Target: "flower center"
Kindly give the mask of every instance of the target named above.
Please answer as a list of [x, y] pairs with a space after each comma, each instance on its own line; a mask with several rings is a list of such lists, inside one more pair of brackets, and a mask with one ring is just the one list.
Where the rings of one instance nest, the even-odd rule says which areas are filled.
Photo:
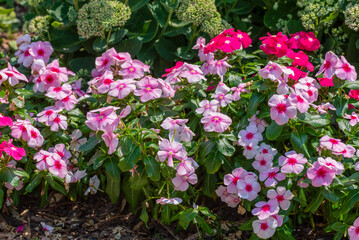
[[325, 69], [327, 69], [331, 67], [331, 62], [329, 61], [325, 61], [324, 66]]
[[278, 202], [280, 202], [284, 200], [284, 197], [281, 195], [277, 195], [276, 198]]
[[339, 141], [335, 139], [331, 139], [328, 141], [334, 145], [338, 144], [339, 142]]
[[268, 205], [264, 205], [264, 207], [263, 205], [261, 210], [264, 212], [268, 212], [270, 210], [270, 206]]
[[252, 187], [252, 186], [248, 184], [249, 185], [246, 185], [245, 189], [247, 192], [251, 192], [253, 188]]
[[295, 165], [297, 162], [297, 160], [293, 158], [289, 158], [288, 160], [288, 164], [291, 165]]
[[284, 113], [285, 112], [287, 108], [285, 104], [281, 103], [279, 104], [278, 104], [276, 108], [279, 113]]
[[321, 178], [324, 178], [326, 174], [326, 170], [325, 169], [324, 170], [322, 166], [319, 170], [318, 168], [318, 171], [316, 173], [317, 176]]
[[37, 138], [37, 133], [35, 131], [31, 131], [31, 137], [33, 138]]
[[274, 172], [270, 172], [268, 175], [269, 178], [274, 178], [276, 175], [276, 173]]
[[44, 54], [44, 50], [43, 49], [39, 49], [37, 53], [38, 53], [39, 56], [43, 56]]
[[260, 229], [264, 231], [268, 229], [269, 228], [267, 223], [261, 223]]
[[246, 139], [250, 139], [249, 140], [253, 138], [254, 136], [254, 134], [252, 133], [247, 133], [246, 135]]
[[344, 64], [343, 67], [344, 71], [348, 73], [351, 72], [351, 69], [349, 65], [348, 64]]
[[264, 160], [260, 160], [260, 165], [262, 166], [266, 165], [266, 161]]

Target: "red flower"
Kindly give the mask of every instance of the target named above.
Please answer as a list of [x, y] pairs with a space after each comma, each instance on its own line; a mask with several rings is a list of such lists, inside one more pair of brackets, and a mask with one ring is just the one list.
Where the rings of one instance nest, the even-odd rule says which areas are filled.
[[359, 89], [357, 90], [353, 90], [352, 88], [349, 92], [349, 97], [351, 98], [355, 98], [353, 99], [359, 100]]
[[283, 56], [287, 53], [288, 48], [287, 44], [288, 38], [280, 32], [276, 35], [272, 35], [268, 33], [268, 36], [262, 37], [258, 39], [262, 40], [262, 44], [260, 47], [265, 53], [270, 54], [276, 55], [279, 58]]
[[290, 49], [287, 53], [287, 57], [288, 57], [294, 60], [292, 64], [292, 66], [301, 66], [306, 67], [311, 73], [314, 69], [314, 66], [309, 62], [309, 58], [304, 52], [300, 51], [298, 53], [294, 52]]
[[302, 78], [307, 76], [307, 73], [302, 71], [295, 67], [286, 67], [288, 68], [292, 70], [293, 70], [294, 74], [295, 75], [290, 75], [288, 76], [289, 78], [294, 80], [297, 81], [298, 81], [298, 79]]
[[318, 78], [320, 85], [324, 87], [330, 87], [334, 86], [333, 81], [333, 77], [331, 78]]
[[22, 148], [15, 147], [11, 142], [8, 142], [4, 148], [3, 151], [8, 154], [8, 155], [13, 157], [16, 160], [21, 160], [23, 156], [26, 156], [26, 153], [24, 149]]

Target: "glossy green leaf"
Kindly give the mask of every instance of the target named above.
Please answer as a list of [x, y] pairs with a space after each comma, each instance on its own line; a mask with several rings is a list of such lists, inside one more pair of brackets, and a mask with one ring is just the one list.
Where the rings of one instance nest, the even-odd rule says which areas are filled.
[[26, 192], [31, 192], [40, 184], [42, 180], [44, 175], [44, 171], [41, 171], [34, 173], [30, 182], [25, 189]]
[[270, 125], [266, 128], [265, 134], [267, 139], [271, 141], [272, 141], [278, 138], [280, 135], [284, 127], [284, 125], [279, 125], [274, 121], [272, 121]]
[[324, 197], [321, 191], [317, 191], [317, 193], [305, 209], [304, 212], [309, 212], [313, 213], [319, 208], [322, 203], [324, 199]]
[[1, 188], [0, 191], [0, 208], [1, 210], [4, 202], [4, 192]]
[[249, 101], [247, 109], [247, 117], [249, 118], [256, 114], [257, 110], [259, 104], [264, 101], [265, 97], [265, 95], [260, 93], [254, 92], [256, 93], [253, 93]]
[[122, 190], [128, 203], [129, 203], [131, 211], [135, 212], [137, 208], [139, 202], [143, 195], [142, 190], [136, 190], [132, 188], [131, 189], [131, 184], [129, 176], [122, 184]]
[[106, 160], [104, 164], [105, 166], [106, 172], [110, 175], [112, 179], [116, 180], [120, 180], [121, 178], [120, 174], [121, 175], [118, 165], [118, 160], [117, 158], [112, 156]]
[[128, 30], [126, 29], [120, 29], [116, 31], [112, 33], [111, 33], [108, 44], [110, 45], [114, 45], [118, 43], [125, 37], [128, 32]]
[[148, 176], [149, 176], [152, 181], [159, 181], [161, 178], [161, 171], [159, 163], [151, 156], [148, 156], [144, 158], [144, 162], [146, 171]]
[[345, 197], [341, 208], [340, 209], [340, 214], [342, 214], [343, 215], [348, 213], [353, 207], [358, 200], [359, 202], [359, 193], [357, 189], [353, 189], [355, 190], [351, 190], [347, 196]]
[[142, 209], [140, 217], [141, 220], [145, 223], [146, 227], [148, 227], [147, 225], [149, 217], [147, 211], [146, 206], [146, 202], [143, 202], [142, 205]]
[[310, 155], [307, 148], [308, 135], [306, 134], [295, 131], [293, 131], [290, 136], [290, 140], [294, 150], [298, 153], [302, 153], [308, 158], [310, 158]]
[[116, 203], [120, 195], [121, 181], [121, 179], [118, 174], [118, 176], [114, 178], [114, 177], [111, 172], [112, 171], [107, 170], [106, 173], [106, 186], [105, 191], [108, 196], [109, 197], [111, 202], [114, 204]]
[[337, 116], [342, 117], [343, 117], [346, 112], [348, 108], [348, 99], [344, 97], [340, 97], [338, 94], [335, 99], [333, 103], [333, 104], [336, 109], [335, 111]]
[[325, 114], [318, 115], [314, 115], [307, 113], [303, 114], [298, 114], [298, 119], [316, 128], [322, 127], [330, 124], [329, 114], [325, 113]]
[[142, 46], [142, 42], [137, 38], [133, 38], [129, 39], [126, 39], [122, 41], [117, 45], [115, 47], [116, 51], [119, 52], [129, 52], [133, 59], [134, 58], [140, 50]]
[[148, 2], [147, 6], [150, 11], [155, 19], [156, 19], [162, 29], [165, 25], [167, 20], [168, 14], [168, 13], [164, 7], [159, 1], [156, 1], [151, 4], [149, 3]]
[[131, 0], [127, 2], [129, 3], [128, 4], [131, 10], [131, 12], [133, 12], [139, 9], [145, 5], [149, 0]]
[[186, 60], [190, 60], [193, 59], [194, 55], [192, 51], [191, 50], [190, 48], [189, 50], [187, 46], [183, 46], [178, 48], [177, 48], [175, 52], [175, 55], [182, 59]]
[[205, 166], [208, 174], [213, 174], [217, 172], [220, 168], [223, 162], [225, 157], [224, 156], [218, 149], [211, 151], [206, 158], [205, 162]]
[[134, 174], [134, 177], [130, 179], [130, 184], [132, 189], [139, 190], [146, 186], [148, 183], [148, 177], [146, 173], [144, 168], [137, 168], [137, 170], [138, 174]]
[[213, 197], [213, 195], [215, 191], [217, 182], [217, 178], [216, 174], [206, 174], [204, 178], [203, 194], [204, 194], [209, 197]]
[[159, 55], [163, 58], [169, 61], [175, 61], [178, 57], [174, 54], [177, 48], [175, 44], [172, 41], [162, 38], [158, 40], [156, 40], [155, 45], [155, 47]]
[[122, 151], [124, 155], [121, 159], [120, 157], [119, 166], [122, 172], [125, 172], [130, 170], [133, 169], [136, 163], [140, 157], [141, 155], [141, 150], [139, 146], [131, 139], [127, 137], [122, 141], [121, 145]]
[[75, 58], [70, 61], [69, 64], [69, 65], [74, 72], [81, 73], [87, 75], [91, 74], [92, 69], [96, 68], [95, 67], [95, 58], [93, 57], [78, 57], [80, 58]]
[[53, 189], [61, 193], [66, 196], [67, 194], [66, 190], [65, 189], [63, 184], [61, 184], [52, 177], [48, 175], [47, 177], [46, 175], [46, 179], [47, 181]]
[[165, 224], [170, 224], [171, 220], [170, 222], [171, 214], [171, 210], [169, 206], [170, 205], [162, 205], [161, 208], [161, 222], [163, 222]]
[[201, 216], [197, 215], [196, 217], [195, 215], [195, 219], [196, 221], [203, 231], [211, 235], [215, 234], [214, 233], [213, 227], [212, 229], [211, 227]]
[[79, 147], [79, 151], [89, 151], [95, 148], [98, 143], [98, 140], [96, 136], [92, 136], [94, 137], [89, 138], [87, 142]]
[[182, 228], [186, 230], [191, 222], [192, 222], [197, 215], [197, 213], [192, 210], [194, 209], [187, 209], [183, 211], [181, 211], [179, 217], [179, 224]]
[[217, 146], [219, 151], [224, 155], [227, 156], [232, 156], [235, 152], [235, 147], [225, 138], [220, 138], [217, 142]]
[[97, 37], [93, 43], [93, 49], [97, 52], [101, 52], [105, 50], [107, 46], [107, 39], [102, 38], [98, 37], [98, 39]]
[[339, 202], [340, 198], [340, 196], [339, 196], [332, 191], [328, 189], [323, 189], [322, 192], [323, 195], [325, 199], [326, 199], [334, 203]]

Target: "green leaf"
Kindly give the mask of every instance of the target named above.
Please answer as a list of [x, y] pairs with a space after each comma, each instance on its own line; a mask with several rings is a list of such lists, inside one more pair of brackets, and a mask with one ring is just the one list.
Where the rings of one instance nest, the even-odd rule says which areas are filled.
[[322, 191], [318, 191], [317, 193], [309, 204], [305, 209], [304, 212], [309, 212], [313, 213], [319, 208], [322, 203], [324, 199], [324, 197], [322, 193]]
[[4, 192], [1, 188], [0, 191], [0, 208], [1, 210], [3, 205], [4, 199]]
[[222, 138], [217, 141], [217, 145], [218, 149], [223, 155], [231, 157], [229, 156], [231, 156], [235, 153], [235, 149], [233, 145], [231, 143], [230, 144], [226, 138]]
[[40, 184], [42, 180], [44, 175], [44, 171], [40, 171], [35, 173], [34, 173], [30, 182], [27, 186], [25, 190], [27, 192], [31, 192]]
[[334, 203], [339, 202], [340, 198], [340, 196], [339, 196], [333, 192], [328, 189], [323, 189], [322, 192], [323, 195], [325, 199], [326, 199]]
[[12, 169], [12, 172], [17, 176], [28, 178], [29, 178], [29, 177], [28, 173], [22, 170], [14, 169]]
[[337, 95], [333, 103], [333, 105], [336, 109], [336, 115], [340, 117], [344, 117], [343, 116], [346, 112], [348, 108], [348, 99], [344, 97], [339, 97], [341, 96]]
[[200, 162], [203, 162], [203, 164], [205, 160], [207, 155], [211, 152], [212, 152], [214, 147], [217, 144], [213, 141], [211, 140], [207, 140], [209, 141], [203, 142], [201, 143], [199, 149]]
[[178, 7], [179, 3], [179, 1], [177, 0], [160, 0], [161, 4], [167, 8], [168, 10], [171, 9], [176, 9]]
[[67, 193], [63, 185], [64, 184], [61, 184], [54, 179], [54, 178], [49, 175], [45, 177], [47, 181], [53, 189], [61, 193], [66, 196], [67, 194]]
[[141, 197], [142, 197], [142, 190], [136, 190], [132, 188], [131, 189], [131, 184], [129, 176], [122, 184], [122, 189], [126, 199], [130, 206], [131, 211], [133, 211], [134, 212], [137, 208], [137, 206]]
[[233, 13], [240, 15], [246, 15], [250, 13], [255, 7], [255, 6], [252, 2], [248, 1], [238, 1], [236, 5], [230, 9], [230, 12]]
[[93, 164], [93, 167], [95, 170], [102, 166], [105, 161], [105, 160], [109, 158], [109, 156], [100, 156], [96, 158]]
[[132, 12], [133, 12], [139, 9], [146, 4], [149, 0], [132, 0], [128, 1], [128, 6], [130, 7], [131, 11]]
[[24, 102], [21, 100], [17, 98], [13, 98], [12, 101], [18, 108], [23, 108], [24, 106]]
[[213, 193], [214, 194], [217, 182], [217, 178], [216, 174], [206, 174], [204, 180], [203, 194], [209, 197], [213, 197]]
[[223, 162], [225, 157], [224, 156], [218, 149], [215, 150], [210, 152], [206, 159], [205, 166], [208, 174], [213, 174], [217, 172], [220, 168]]
[[239, 230], [244, 231], [252, 231], [253, 229], [252, 224], [254, 220], [256, 220], [255, 218], [251, 218], [251, 219], [247, 221], [243, 224], [240, 226], [239, 225]]
[[284, 125], [279, 125], [274, 121], [272, 121], [270, 125], [266, 128], [265, 134], [267, 139], [271, 141], [272, 141], [278, 138], [280, 135], [284, 127]]
[[299, 120], [308, 124], [316, 128], [322, 127], [330, 124], [329, 114], [325, 113], [325, 114], [318, 115], [314, 115], [307, 113], [303, 114], [298, 114], [298, 118]]
[[107, 178], [106, 183], [106, 187], [105, 191], [110, 199], [110, 201], [114, 204], [116, 203], [120, 195], [121, 182], [121, 178], [119, 176], [115, 178], [112, 176], [111, 171], [107, 170], [106, 173]]
[[95, 58], [93, 57], [78, 57], [80, 58], [75, 58], [70, 61], [69, 64], [69, 65], [73, 71], [77, 73], [81, 72], [81, 73], [86, 75], [90, 75], [93, 68], [94, 70], [95, 66]]
[[292, 132], [290, 136], [290, 140], [294, 150], [298, 153], [302, 153], [308, 158], [310, 158], [310, 155], [308, 151], [307, 146], [308, 135], [300, 132], [297, 132], [296, 130]]
[[140, 217], [141, 220], [144, 221], [145, 224], [147, 228], [148, 227], [147, 225], [149, 217], [146, 209], [146, 202], [143, 202], [142, 205], [142, 209]]
[[128, 32], [128, 30], [126, 29], [120, 29], [116, 31], [112, 33], [111, 33], [108, 44], [110, 45], [114, 45], [120, 42]]
[[93, 43], [93, 49], [97, 52], [101, 52], [105, 50], [107, 46], [107, 39], [102, 38], [98, 37], [97, 37]]
[[94, 137], [89, 138], [87, 142], [79, 147], [79, 151], [89, 151], [95, 148], [98, 143], [98, 140], [96, 136], [92, 136]]
[[285, 225], [281, 227], [276, 230], [276, 235], [277, 239], [294, 240], [296, 239], [293, 236], [291, 232], [286, 225]]
[[137, 38], [133, 38], [131, 39], [125, 39], [125, 40], [120, 42], [119, 44], [115, 46], [116, 51], [119, 52], [128, 52], [133, 57], [135, 57], [140, 50], [142, 46], [142, 42]]
[[183, 211], [181, 211], [179, 217], [179, 225], [185, 230], [187, 229], [191, 221], [195, 220], [194, 219], [197, 215], [197, 213], [192, 210], [194, 209], [187, 209]]
[[171, 213], [171, 209], [170, 209], [169, 205], [162, 205], [161, 208], [161, 222], [163, 222], [165, 224], [170, 224]]
[[20, 88], [22, 89], [16, 89], [15, 92], [17, 94], [20, 96], [25, 98], [31, 96], [33, 93], [30, 91], [24, 88]]
[[166, 24], [166, 23], [168, 15], [167, 11], [165, 9], [159, 1], [156, 1], [151, 4], [149, 3], [148, 2], [147, 6], [150, 11], [155, 19], [156, 19], [162, 29]]
[[330, 226], [331, 229], [338, 232], [338, 231], [342, 231], [345, 230], [346, 226], [347, 225], [341, 222], [336, 222]]
[[349, 194], [345, 197], [341, 208], [340, 209], [340, 214], [343, 215], [348, 213], [354, 206], [357, 201], [359, 201], [359, 194], [358, 190], [354, 189], [355, 190], [350, 190]]
[[351, 135], [351, 130], [352, 126], [349, 124], [349, 120], [340, 118], [337, 118], [336, 120], [340, 129], [347, 135]]
[[198, 224], [204, 232], [208, 233], [208, 234], [212, 235], [214, 234], [214, 230], [211, 227], [203, 218], [198, 215], [196, 216], [195, 217], [195, 218]]
[[[359, 49], [359, 38], [356, 42], [356, 48]], [[358, 88], [359, 90], [359, 86], [358, 84]]]
[[177, 48], [175, 44], [172, 41], [162, 38], [158, 40], [156, 40], [155, 45], [155, 47], [159, 55], [166, 60], [171, 61], [175, 61], [178, 57], [173, 53], [175, 53]]
[[137, 169], [138, 175], [136, 173], [133, 178], [131, 178], [130, 182], [132, 183], [130, 184], [132, 189], [139, 190], [143, 188], [144, 186], [148, 184], [147, 175], [144, 168], [139, 168]]
[[175, 55], [182, 59], [186, 60], [190, 60], [193, 59], [194, 55], [192, 51], [190, 50], [189, 50], [187, 46], [183, 46], [178, 48], [177, 48], [175, 52]]
[[70, 29], [53, 29], [51, 36], [52, 37], [51, 42], [52, 47], [57, 51], [65, 53], [72, 53], [78, 51], [81, 47], [84, 41], [79, 39], [79, 35], [76, 33], [78, 32], [73, 29], [69, 28]]
[[256, 93], [253, 93], [249, 101], [247, 109], [247, 117], [249, 118], [256, 114], [257, 109], [259, 104], [264, 101], [265, 97], [265, 95], [264, 94], [255, 92]]
[[144, 163], [147, 174], [153, 182], [154, 181], [158, 181], [161, 179], [161, 175], [160, 173], [161, 171], [159, 163], [151, 156], [148, 156], [144, 158]]
[[112, 157], [106, 160], [105, 162], [105, 166], [106, 172], [110, 175], [112, 179], [116, 180], [120, 180], [121, 179], [120, 172], [118, 165], [118, 161], [115, 156], [114, 158], [112, 155]]
[[129, 138], [126, 138], [126, 141], [121, 143], [121, 147], [123, 146], [127, 146], [121, 149], [124, 155], [121, 159], [120, 157], [119, 165], [118, 165], [123, 173], [132, 169], [133, 169], [136, 163], [140, 157], [141, 155], [141, 148]]

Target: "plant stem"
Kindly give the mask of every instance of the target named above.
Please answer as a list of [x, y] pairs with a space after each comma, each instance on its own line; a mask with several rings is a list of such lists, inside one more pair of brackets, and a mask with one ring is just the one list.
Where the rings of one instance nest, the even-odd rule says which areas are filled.
[[162, 37], [165, 32], [165, 31], [168, 26], [172, 16], [173, 12], [173, 8], [171, 8], [168, 15], [166, 22], [158, 38], [159, 39]]
[[73, 0], [73, 1], [76, 11], [80, 11], [79, 10], [78, 0]]
[[109, 39], [111, 35], [112, 29], [110, 29], [108, 33], [108, 35], [106, 41], [106, 51], [109, 47]]

